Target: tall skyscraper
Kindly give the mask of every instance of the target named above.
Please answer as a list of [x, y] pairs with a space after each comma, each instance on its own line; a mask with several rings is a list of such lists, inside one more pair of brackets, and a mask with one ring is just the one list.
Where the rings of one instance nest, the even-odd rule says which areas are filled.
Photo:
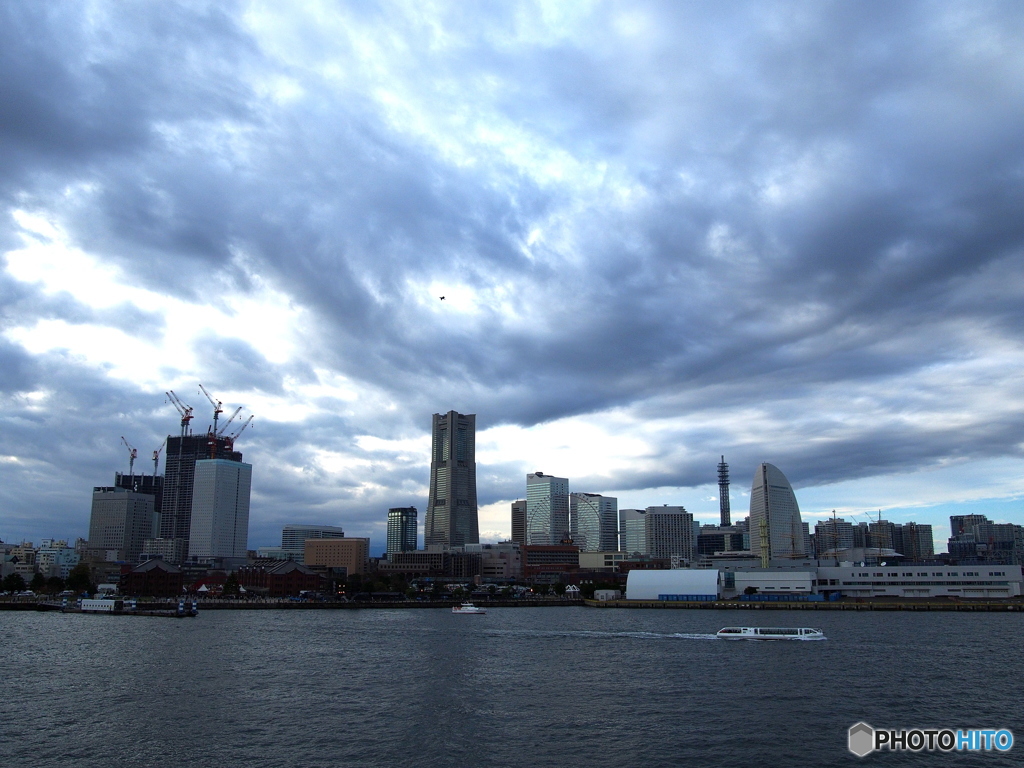
[[618, 511], [616, 498], [590, 493], [571, 493], [570, 498], [570, 530], [574, 543], [583, 551], [616, 551], [618, 543]]
[[621, 509], [619, 515], [620, 550], [632, 555], [638, 554], [642, 555], [647, 554], [646, 535], [646, 510], [636, 509]]
[[143, 549], [144, 541], [152, 536], [152, 527], [155, 517], [153, 496], [118, 487], [94, 487], [89, 529], [89, 546], [94, 549], [117, 550], [117, 558], [132, 563], [136, 563]]
[[511, 540], [521, 545], [526, 544], [526, 517], [527, 511], [526, 504], [526, 500], [518, 500], [511, 503]]
[[724, 460], [724, 454], [718, 466], [719, 495], [720, 507], [720, 525], [723, 527], [731, 526], [731, 517], [729, 487], [730, 483], [729, 478], [729, 466]]
[[569, 502], [568, 479], [546, 475], [541, 472], [527, 474], [527, 507], [526, 536], [528, 545], [558, 545], [569, 532]]
[[694, 557], [696, 541], [694, 534], [693, 517], [683, 506], [671, 506], [665, 505], [660, 507], [647, 507], [646, 512], [646, 542], [647, 554], [652, 557], [690, 561]]
[[164, 541], [163, 551], [176, 553], [169, 559], [178, 563], [188, 551], [191, 526], [195, 465], [198, 460], [217, 459], [242, 462], [242, 454], [233, 450], [233, 443], [230, 439], [207, 434], [168, 436], [167, 443], [159, 535]]
[[434, 414], [432, 425], [432, 446], [428, 505], [426, 510], [424, 544], [452, 547], [479, 543], [479, 537], [475, 453], [475, 414], [464, 415], [451, 411], [445, 414]]
[[203, 459], [194, 463], [194, 482], [188, 554], [190, 559], [205, 560], [216, 558], [246, 558], [252, 465], [225, 459]]
[[164, 477], [160, 475], [130, 475], [116, 472], [114, 486], [154, 496], [154, 519], [153, 536], [158, 536], [160, 531], [159, 523], [162, 507], [162, 501]]
[[417, 547], [417, 508], [413, 506], [400, 508], [390, 508], [388, 512], [386, 551], [389, 557], [396, 553], [408, 551], [415, 551]]
[[774, 465], [763, 463], [758, 466], [753, 479], [750, 502], [749, 530], [752, 555], [762, 558], [762, 563], [778, 558], [800, 558], [806, 555], [804, 533], [798, 504], [791, 485], [783, 473]]

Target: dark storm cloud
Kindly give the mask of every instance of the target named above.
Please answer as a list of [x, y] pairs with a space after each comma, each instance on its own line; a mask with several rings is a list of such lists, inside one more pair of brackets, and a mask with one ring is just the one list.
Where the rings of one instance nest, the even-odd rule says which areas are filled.
[[[451, 407], [478, 414], [478, 425], [532, 424], [618, 407], [641, 419], [678, 417], [691, 425], [672, 437], [714, 457], [724, 451], [743, 464], [772, 459], [799, 485], [930, 465], [945, 458], [1020, 455], [1021, 393], [1004, 375], [983, 374], [926, 396], [935, 366], [961, 364], [1021, 345], [1024, 259], [1024, 103], [1021, 86], [1024, 14], [1015, 4], [602, 4], [589, 11], [566, 6], [564, 26], [551, 28], [534, 6], [450, 4], [431, 19], [358, 2], [313, 21], [291, 11], [254, 30], [241, 5], [110, 5], [93, 8], [9, 3], [0, 14], [0, 132], [5, 150], [0, 192], [6, 207], [41, 211], [62, 224], [76, 246], [120, 266], [141, 286], [198, 301], [248, 292], [264, 277], [309, 312], [308, 344], [297, 363], [274, 366], [257, 344], [211, 335], [199, 340], [199, 359], [217, 362], [193, 374], [216, 387], [281, 394], [286, 379], [312, 382], [318, 368], [340, 373], [397, 407], [253, 431], [253, 455], [277, 467], [260, 491], [268, 516], [283, 519], [307, 507], [377, 520], [378, 509], [426, 482], [426, 467], [378, 460], [352, 443], [360, 433], [394, 439], [423, 432], [429, 413]], [[172, 331], [156, 313], [90, 309], [65, 296], [44, 296], [10, 281], [0, 285], [4, 325], [44, 318], [110, 325], [150, 338]], [[46, 379], [69, 411], [149, 398], [82, 375], [61, 377], [58, 362], [5, 345], [4, 388], [14, 397]], [[705, 484], [707, 463], [666, 443], [651, 464], [613, 482], [617, 488]], [[974, 423], [944, 431], [897, 418], [912, 407], [941, 419], [969, 407], [966, 390], [979, 387], [1004, 400], [1004, 419], [979, 410]], [[759, 410], [790, 426], [753, 442], [736, 423], [705, 434], [691, 417], [713, 410]], [[480, 500], [516, 496], [522, 468], [511, 464], [483, 472]], [[314, 448], [344, 452], [370, 464], [326, 478], [313, 457]], [[481, 299], [472, 314], [434, 303], [431, 286], [465, 287]], [[828, 399], [861, 427], [835, 431], [827, 415], [804, 417]], [[41, 462], [54, 445], [28, 409], [22, 415]], [[877, 387], [879, 417], [842, 392]], [[383, 104], [381, 90], [413, 103], [408, 120]], [[0, 242], [14, 248], [15, 229], [5, 225]], [[502, 138], [481, 141], [480, 124]]]

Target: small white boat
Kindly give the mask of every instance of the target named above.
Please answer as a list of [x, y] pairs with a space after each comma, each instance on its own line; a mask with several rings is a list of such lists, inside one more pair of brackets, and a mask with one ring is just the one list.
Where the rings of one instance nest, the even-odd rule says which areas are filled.
[[453, 614], [486, 614], [486, 609], [476, 606], [470, 602], [466, 602], [459, 606], [455, 606], [451, 609]]
[[826, 639], [822, 629], [814, 628], [742, 627], [727, 627], [717, 631], [717, 637], [722, 639], [737, 640], [822, 640]]

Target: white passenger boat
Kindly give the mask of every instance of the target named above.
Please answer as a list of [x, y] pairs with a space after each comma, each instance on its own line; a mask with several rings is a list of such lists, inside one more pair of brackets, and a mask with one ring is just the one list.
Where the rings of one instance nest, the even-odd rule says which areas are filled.
[[470, 602], [466, 602], [459, 606], [454, 606], [452, 609], [453, 614], [486, 614], [486, 609], [476, 606]]
[[722, 639], [739, 640], [822, 640], [826, 639], [822, 629], [814, 628], [790, 628], [768, 627], [727, 627], [717, 631], [717, 637]]

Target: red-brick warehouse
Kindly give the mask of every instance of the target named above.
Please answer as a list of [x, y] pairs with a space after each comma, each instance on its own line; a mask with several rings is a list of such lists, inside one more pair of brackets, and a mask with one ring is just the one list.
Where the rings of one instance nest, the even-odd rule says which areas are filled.
[[239, 583], [246, 591], [269, 597], [280, 597], [295, 596], [304, 591], [321, 591], [324, 581], [323, 577], [301, 564], [291, 561], [271, 561], [240, 567], [237, 573]]
[[183, 588], [183, 575], [181, 569], [161, 559], [151, 559], [133, 568], [126, 566], [119, 587], [122, 594], [133, 596], [166, 597], [176, 597], [182, 594]]

